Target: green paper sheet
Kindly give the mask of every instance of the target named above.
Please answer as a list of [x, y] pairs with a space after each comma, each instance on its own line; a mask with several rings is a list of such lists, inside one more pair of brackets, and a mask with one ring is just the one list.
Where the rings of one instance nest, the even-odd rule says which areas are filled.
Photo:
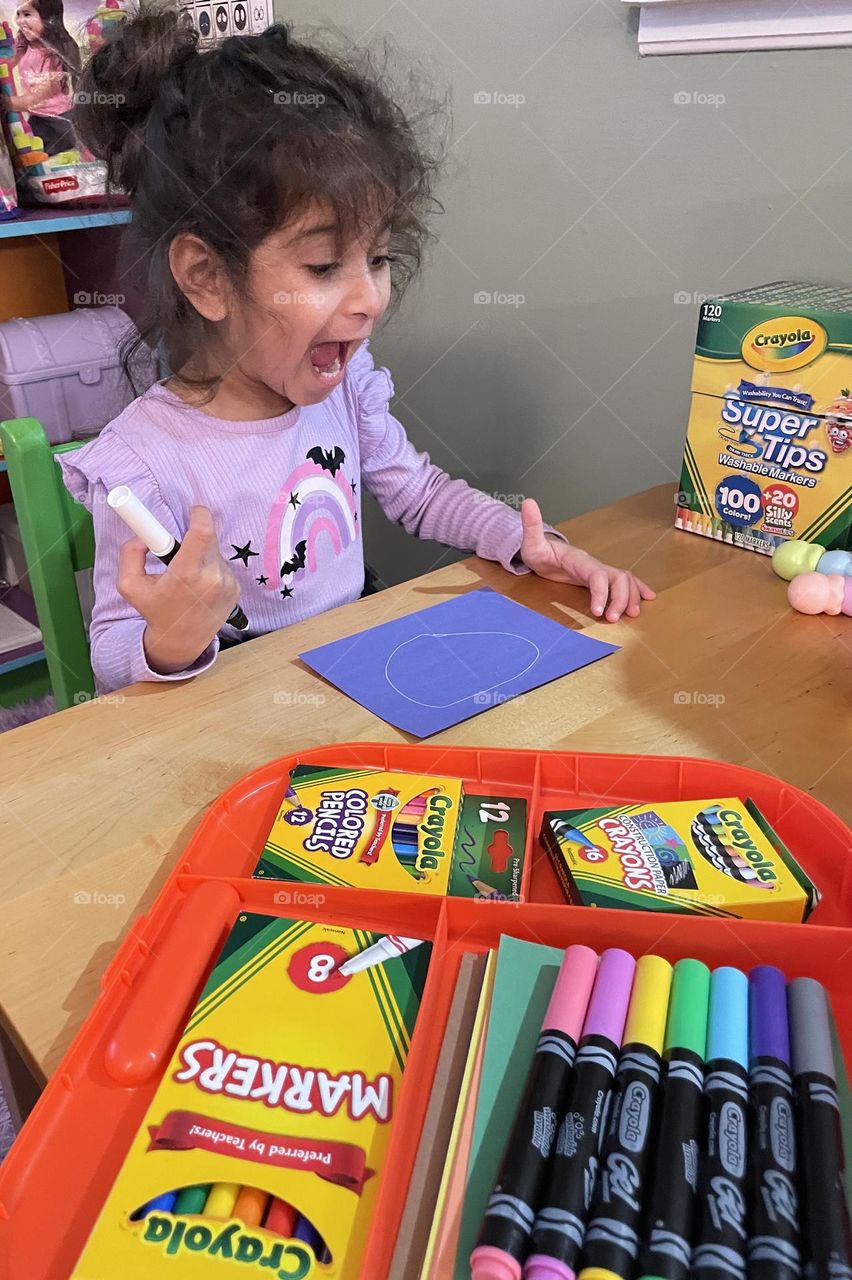
[[454, 1280], [470, 1280], [469, 1256], [475, 1244], [489, 1195], [493, 1187], [529, 1073], [538, 1037], [563, 956], [563, 951], [503, 936], [500, 940], [474, 1128], [459, 1244], [454, 1271]]

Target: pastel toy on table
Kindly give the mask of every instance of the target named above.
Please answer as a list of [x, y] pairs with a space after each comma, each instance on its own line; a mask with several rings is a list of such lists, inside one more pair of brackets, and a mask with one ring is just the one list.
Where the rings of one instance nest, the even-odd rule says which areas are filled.
[[844, 576], [838, 573], [809, 572], [799, 574], [790, 582], [787, 593], [789, 602], [796, 611], [806, 614], [852, 615], [852, 575]]
[[777, 575], [789, 582], [799, 575], [815, 572], [826, 575], [839, 575], [852, 578], [852, 552], [840, 549], [827, 551], [819, 544], [797, 539], [793, 539], [780, 543], [772, 555], [772, 568]]

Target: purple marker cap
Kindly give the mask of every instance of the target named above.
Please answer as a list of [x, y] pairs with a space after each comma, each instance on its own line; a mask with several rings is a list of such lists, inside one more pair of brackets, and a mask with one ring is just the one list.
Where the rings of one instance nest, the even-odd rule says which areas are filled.
[[575, 1280], [575, 1272], [563, 1262], [543, 1254], [534, 1254], [529, 1257], [524, 1266], [523, 1274], [524, 1280]]
[[617, 1045], [621, 1044], [636, 966], [635, 958], [624, 950], [613, 948], [603, 951], [583, 1028], [583, 1036], [594, 1035], [605, 1037]]
[[749, 1061], [752, 1065], [757, 1058], [771, 1057], [790, 1065], [791, 1059], [788, 1019], [786, 978], [780, 970], [772, 966], [759, 966], [751, 970], [749, 977]]

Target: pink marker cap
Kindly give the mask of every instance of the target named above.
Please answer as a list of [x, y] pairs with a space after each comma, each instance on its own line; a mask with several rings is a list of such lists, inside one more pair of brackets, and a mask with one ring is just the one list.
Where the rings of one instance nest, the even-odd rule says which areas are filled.
[[472, 1280], [521, 1280], [522, 1271], [521, 1266], [513, 1257], [504, 1251], [492, 1246], [483, 1245], [476, 1248], [471, 1255], [470, 1262]]
[[594, 1035], [605, 1037], [617, 1046], [621, 1044], [636, 967], [635, 957], [617, 947], [603, 951], [582, 1032], [583, 1036]]
[[598, 954], [590, 948], [582, 945], [572, 945], [566, 949], [542, 1025], [542, 1030], [558, 1030], [570, 1037], [575, 1043], [579, 1041], [598, 967]]

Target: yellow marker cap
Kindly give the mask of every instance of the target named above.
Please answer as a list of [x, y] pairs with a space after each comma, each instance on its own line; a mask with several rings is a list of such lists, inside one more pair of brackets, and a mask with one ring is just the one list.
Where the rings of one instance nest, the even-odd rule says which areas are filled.
[[[639, 1043], [648, 1045], [658, 1053], [662, 1052], [672, 978], [672, 965], [658, 955], [645, 955], [638, 959], [623, 1040], [624, 1045]], [[596, 1280], [604, 1280], [610, 1273], [601, 1271]]]
[[579, 1274], [578, 1280], [624, 1280], [623, 1276], [608, 1269], [597, 1267], [584, 1268]]

